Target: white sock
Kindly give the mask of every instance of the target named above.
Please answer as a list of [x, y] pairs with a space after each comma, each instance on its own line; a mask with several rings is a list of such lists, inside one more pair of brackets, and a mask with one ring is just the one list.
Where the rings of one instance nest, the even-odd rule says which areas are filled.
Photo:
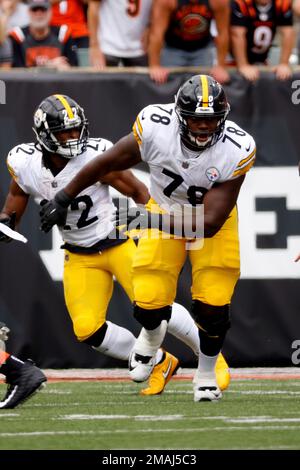
[[147, 330], [143, 327], [136, 341], [134, 348], [135, 352], [144, 356], [154, 357], [157, 351], [160, 347], [164, 339], [167, 328], [167, 320], [162, 320], [161, 324], [153, 330]]
[[162, 359], [163, 357], [163, 353], [164, 354], [162, 349], [159, 349], [156, 354], [155, 357], [155, 359], [154, 362], [156, 366]]
[[218, 356], [219, 355], [213, 356], [208, 356], [199, 351], [198, 366], [197, 371], [199, 375], [199, 377], [203, 377], [205, 374], [205, 377], [210, 377], [211, 375], [211, 378], [215, 379], [215, 366]]
[[124, 360], [128, 360], [130, 353], [134, 346], [136, 338], [130, 331], [111, 322], [107, 321], [108, 326], [105, 335], [104, 339], [100, 346], [96, 347], [92, 348], [102, 353], [111, 357]]
[[192, 349], [196, 356], [200, 355], [199, 354], [200, 344], [200, 340], [198, 332], [198, 328], [195, 323], [193, 319], [187, 309], [178, 303], [174, 303], [172, 307], [172, 313], [171, 318], [168, 324], [167, 332], [173, 335]]

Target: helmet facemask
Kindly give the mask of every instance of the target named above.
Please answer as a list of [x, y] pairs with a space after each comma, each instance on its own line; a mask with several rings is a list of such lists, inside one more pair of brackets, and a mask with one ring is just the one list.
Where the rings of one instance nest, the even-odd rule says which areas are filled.
[[[85, 151], [88, 137], [87, 125], [79, 123], [79, 125], [74, 127], [66, 128], [62, 131], [52, 131], [51, 135], [52, 135], [53, 140], [57, 142], [57, 148], [56, 153], [66, 158], [70, 159], [77, 156], [81, 154]], [[73, 129], [78, 129], [79, 133], [78, 138], [70, 138], [63, 142], [59, 138], [58, 133], [67, 131]]]
[[[229, 110], [221, 113], [207, 112], [188, 113], [184, 111], [181, 111], [176, 105], [175, 109], [179, 122], [180, 133], [183, 142], [193, 150], [198, 151], [204, 150], [216, 144], [221, 138], [223, 134], [225, 123]], [[188, 123], [188, 119], [201, 120], [206, 121], [209, 125], [209, 121], [215, 122], [215, 126], [208, 125], [206, 128], [196, 130], [191, 128]], [[199, 139], [207, 135], [206, 139]]]

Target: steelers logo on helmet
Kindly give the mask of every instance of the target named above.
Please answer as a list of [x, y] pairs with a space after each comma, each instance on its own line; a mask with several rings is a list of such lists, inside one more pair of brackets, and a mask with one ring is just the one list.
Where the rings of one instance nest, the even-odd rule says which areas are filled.
[[34, 123], [35, 127], [39, 128], [41, 125], [43, 120], [44, 114], [42, 110], [43, 109], [38, 108], [35, 113], [34, 116]]
[[175, 100], [175, 110], [178, 118], [180, 135], [183, 143], [188, 148], [195, 151], [204, 150], [216, 144], [223, 134], [225, 122], [230, 109], [225, 93], [221, 85], [211, 77], [207, 75], [195, 75], [189, 79], [182, 85], [177, 94]]
[[38, 141], [43, 148], [48, 152], [57, 154], [69, 159], [73, 158], [83, 153], [86, 149], [89, 134], [88, 129], [88, 122], [85, 116], [84, 111], [75, 100], [65, 95], [56, 94], [48, 97], [42, 101], [34, 115], [34, 125], [33, 129], [36, 135]]

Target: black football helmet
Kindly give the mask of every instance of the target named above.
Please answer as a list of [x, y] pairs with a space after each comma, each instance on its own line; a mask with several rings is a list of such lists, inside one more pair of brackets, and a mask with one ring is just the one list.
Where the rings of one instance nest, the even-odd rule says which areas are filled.
[[[226, 119], [230, 109], [225, 93], [221, 85], [209, 75], [195, 75], [186, 81], [179, 90], [175, 98], [175, 110], [179, 120], [179, 125], [182, 141], [190, 148], [197, 151], [203, 150], [216, 144], [222, 136]], [[187, 118], [199, 119], [207, 121], [212, 119], [216, 124], [212, 130], [192, 131], [188, 125]], [[208, 139], [203, 139], [204, 135]], [[201, 141], [198, 137], [202, 137]]]
[[[85, 151], [89, 135], [88, 128], [88, 122], [85, 116], [84, 111], [73, 99], [65, 95], [56, 94], [48, 97], [41, 102], [34, 114], [34, 125], [33, 129], [36, 135], [37, 139], [41, 146], [49, 152], [58, 154], [66, 158], [70, 159], [79, 155]], [[70, 129], [78, 129], [80, 134], [78, 139], [69, 139], [63, 143], [59, 141], [56, 134], [61, 131], [66, 131]]]

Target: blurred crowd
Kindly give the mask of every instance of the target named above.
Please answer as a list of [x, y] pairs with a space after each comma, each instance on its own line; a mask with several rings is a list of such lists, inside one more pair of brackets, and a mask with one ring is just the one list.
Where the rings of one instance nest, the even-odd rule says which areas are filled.
[[247, 80], [254, 81], [259, 77], [260, 65], [274, 65], [275, 76], [281, 80], [289, 79], [292, 72], [291, 66], [300, 62], [300, 35], [299, 31], [300, 11], [300, 0], [26, 0], [0, 0], [0, 68], [23, 67], [48, 67], [63, 70], [76, 66], [89, 66], [100, 71], [109, 66], [148, 67], [151, 78], [158, 83], [166, 83], [170, 67], [209, 66], [210, 74], [222, 84], [229, 80], [228, 66], [234, 65]]

